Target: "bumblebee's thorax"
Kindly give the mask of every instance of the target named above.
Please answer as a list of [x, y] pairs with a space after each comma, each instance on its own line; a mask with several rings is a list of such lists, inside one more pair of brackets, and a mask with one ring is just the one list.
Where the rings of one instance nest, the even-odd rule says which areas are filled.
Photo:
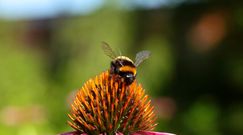
[[124, 81], [127, 85], [129, 85], [135, 80], [136, 76], [136, 66], [135, 66], [133, 61], [127, 57], [125, 56], [118, 56], [118, 57], [114, 59], [111, 63], [111, 69], [110, 67], [111, 74], [115, 74], [120, 76]]

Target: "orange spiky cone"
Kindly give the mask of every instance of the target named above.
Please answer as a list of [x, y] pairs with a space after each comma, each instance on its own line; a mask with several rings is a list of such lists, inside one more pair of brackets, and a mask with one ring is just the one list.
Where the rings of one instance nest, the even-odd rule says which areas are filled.
[[154, 108], [151, 104], [151, 102], [145, 92], [141, 85], [134, 81], [131, 85], [127, 86], [118, 76], [110, 74], [108, 71], [102, 73], [94, 78], [86, 82], [82, 88], [78, 91], [74, 100], [71, 106], [72, 107], [71, 112], [68, 116], [70, 117], [71, 121], [68, 121], [69, 125], [81, 134], [84, 133], [93, 135], [98, 134], [107, 134], [107, 135], [119, 133], [126, 134], [139, 131], [148, 131], [153, 129], [156, 125], [155, 121], [156, 117], [154, 113]]

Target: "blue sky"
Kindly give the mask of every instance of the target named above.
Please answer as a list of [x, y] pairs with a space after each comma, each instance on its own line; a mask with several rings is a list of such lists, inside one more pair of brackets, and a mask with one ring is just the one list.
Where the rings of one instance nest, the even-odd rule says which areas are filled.
[[94, 11], [100, 7], [104, 4], [105, 0], [0, 0], [0, 17], [3, 18], [33, 18], [50, 17], [54, 16], [62, 12], [85, 14]]

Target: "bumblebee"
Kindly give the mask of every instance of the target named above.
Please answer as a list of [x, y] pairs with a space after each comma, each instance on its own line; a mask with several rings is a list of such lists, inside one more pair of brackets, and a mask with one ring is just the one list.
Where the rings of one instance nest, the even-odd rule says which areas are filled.
[[111, 58], [112, 60], [110, 66], [110, 74], [113, 75], [117, 76], [123, 81], [121, 82], [125, 82], [126, 85], [129, 85], [133, 83], [136, 78], [137, 72], [136, 68], [146, 59], [149, 58], [150, 54], [151, 54], [150, 51], [146, 51], [146, 50], [139, 52], [136, 55], [135, 62], [134, 62], [129, 58], [125, 56], [120, 55], [116, 55], [116, 54], [112, 49], [106, 42], [102, 42], [102, 48], [105, 54]]

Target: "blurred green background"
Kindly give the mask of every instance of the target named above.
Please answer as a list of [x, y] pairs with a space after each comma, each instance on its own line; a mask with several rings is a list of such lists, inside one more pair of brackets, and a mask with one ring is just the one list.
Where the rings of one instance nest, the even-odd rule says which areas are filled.
[[25, 135], [50, 135], [72, 130], [67, 124], [69, 108], [69, 104], [75, 91], [82, 86], [84, 82], [109, 68], [110, 60], [101, 49], [101, 40], [109, 43], [113, 49], [133, 59], [137, 52], [146, 49], [152, 52], [150, 59], [144, 62], [138, 69], [138, 81], [142, 84], [152, 99], [159, 117], [157, 131], [171, 132], [180, 135], [243, 135], [243, 129], [243, 6], [243, 2], [235, 1], [230, 2], [215, 0], [208, 1], [200, 0], [119, 0], [115, 1], [109, 0], [92, 0], [88, 1], [68, 0], [36, 1], [26, 0], [22, 1], [14, 0], [0, 0], [0, 134]]

